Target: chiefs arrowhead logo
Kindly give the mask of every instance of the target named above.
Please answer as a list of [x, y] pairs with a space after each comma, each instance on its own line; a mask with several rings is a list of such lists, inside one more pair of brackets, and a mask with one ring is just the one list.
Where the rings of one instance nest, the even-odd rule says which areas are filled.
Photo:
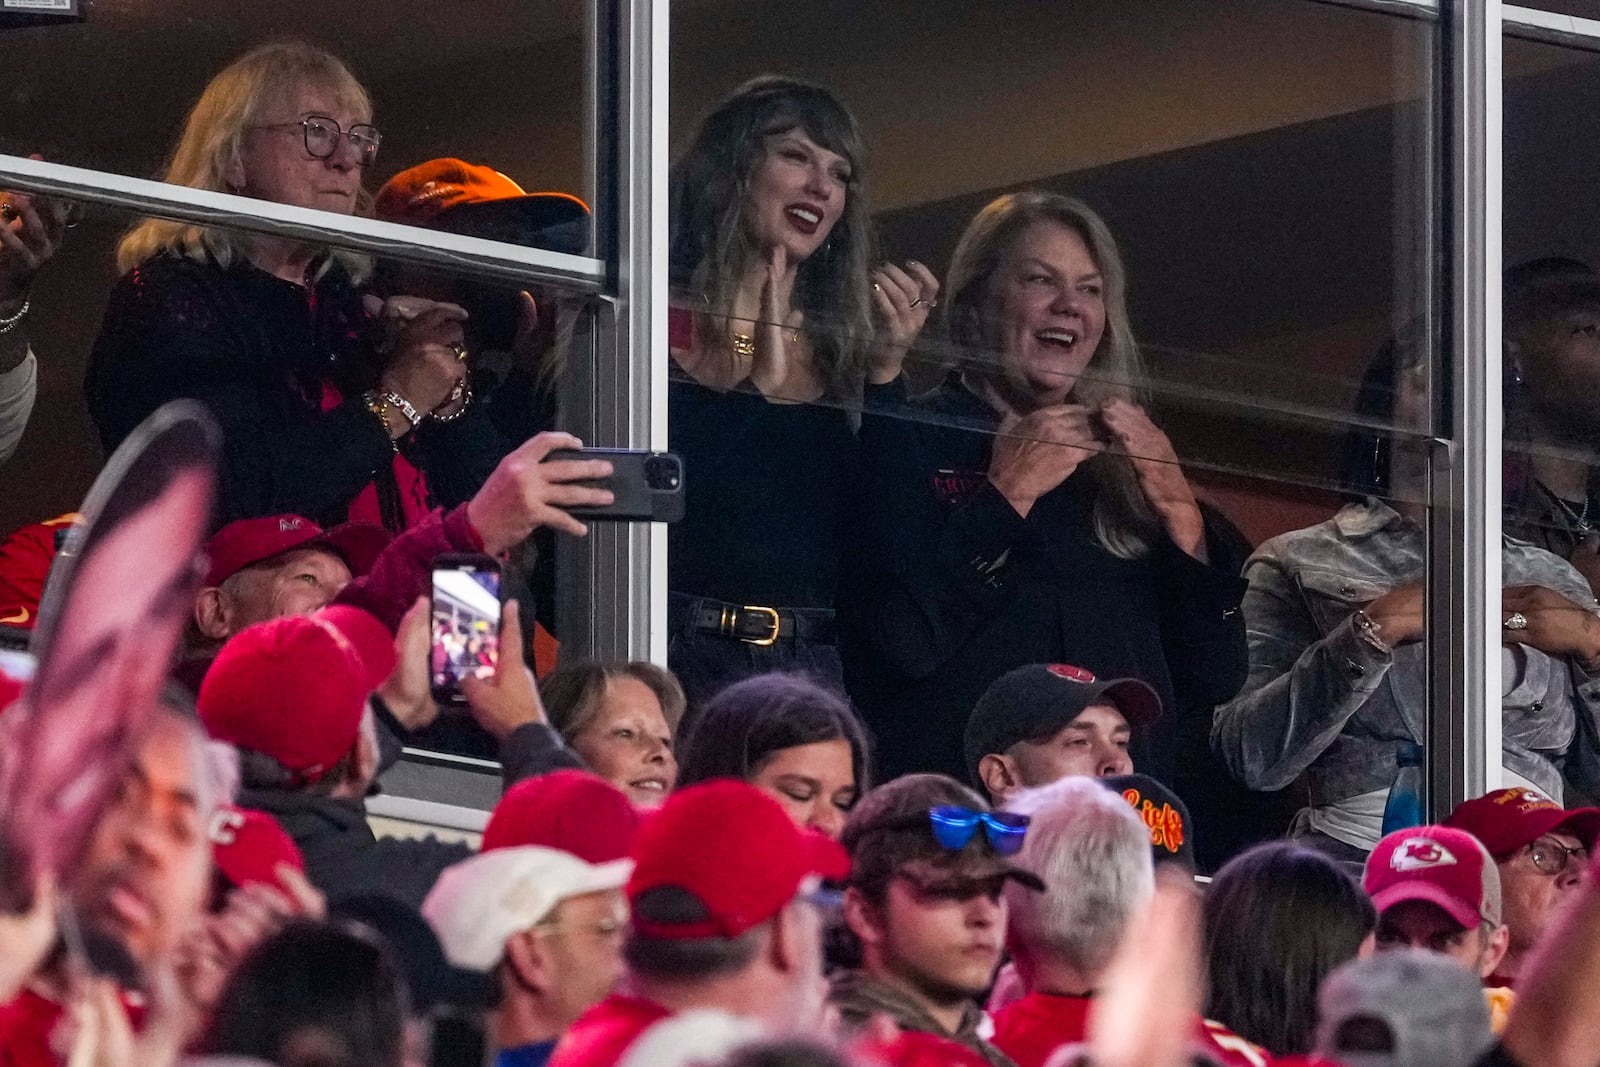
[[241, 813], [227, 809], [219, 809], [215, 814], [210, 825], [208, 835], [213, 843], [226, 846], [234, 844], [237, 839], [237, 833], [245, 824], [245, 818]]
[[1089, 684], [1096, 681], [1096, 676], [1086, 669], [1072, 665], [1062, 664], [1052, 664], [1047, 666], [1050, 673], [1075, 682]]
[[1457, 864], [1457, 860], [1451, 852], [1437, 842], [1427, 838], [1417, 837], [1407, 839], [1392, 853], [1390, 863], [1393, 869], [1399, 871], [1413, 871]]

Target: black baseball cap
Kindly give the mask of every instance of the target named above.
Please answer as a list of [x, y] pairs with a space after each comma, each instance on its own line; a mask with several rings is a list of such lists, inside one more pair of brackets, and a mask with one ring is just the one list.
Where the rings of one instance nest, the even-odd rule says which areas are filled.
[[964, 738], [965, 763], [972, 782], [981, 783], [977, 767], [985, 755], [1003, 753], [1019, 742], [1045, 740], [1077, 718], [1088, 707], [1102, 703], [1113, 706], [1137, 729], [1161, 717], [1161, 701], [1155, 690], [1143, 681], [1127, 677], [1102, 681], [1085, 668], [1063, 664], [1033, 664], [1014, 669], [995, 680], [980, 697], [968, 721]]

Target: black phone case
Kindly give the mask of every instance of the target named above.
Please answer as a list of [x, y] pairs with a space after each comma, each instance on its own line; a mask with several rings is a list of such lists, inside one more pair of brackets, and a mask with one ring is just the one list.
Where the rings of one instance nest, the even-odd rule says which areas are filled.
[[[546, 460], [603, 459], [612, 462], [613, 474], [610, 478], [586, 481], [580, 484], [609, 489], [614, 493], [614, 502], [607, 507], [566, 509], [574, 516], [588, 521], [645, 521], [675, 523], [683, 520], [686, 510], [684, 489], [687, 476], [680, 457], [673, 454], [636, 450], [594, 448], [579, 450], [556, 450]], [[670, 488], [652, 488], [647, 477], [646, 466], [655, 457], [667, 457], [676, 462], [679, 476], [677, 486]]]

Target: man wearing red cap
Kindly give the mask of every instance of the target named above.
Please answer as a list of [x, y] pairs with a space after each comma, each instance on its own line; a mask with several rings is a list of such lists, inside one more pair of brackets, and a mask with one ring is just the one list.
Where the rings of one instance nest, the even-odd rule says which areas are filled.
[[[381, 624], [355, 609], [336, 606], [312, 616], [289, 616], [248, 627], [223, 647], [202, 685], [198, 701], [201, 719], [212, 736], [239, 749], [243, 786], [239, 802], [275, 817], [302, 850], [309, 879], [331, 899], [379, 891], [417, 908], [442, 869], [471, 855], [466, 846], [436, 840], [378, 840], [368, 825], [363, 801], [377, 772], [379, 759], [377, 732], [368, 697], [394, 667], [394, 651]], [[491, 684], [499, 692], [519, 691], [509, 701], [537, 708], [532, 680], [525, 668], [500, 670]], [[507, 632], [515, 637], [515, 612], [507, 612]]]
[[[1502, 892], [1497, 867], [1483, 845], [1468, 832], [1446, 826], [1426, 825], [1393, 832], [1382, 839], [1366, 861], [1363, 883], [1379, 914], [1376, 938], [1378, 951], [1409, 947], [1439, 952], [1458, 961], [1480, 979], [1487, 979], [1497, 968], [1509, 944], [1509, 933], [1502, 920]], [[1496, 1033], [1503, 1027], [1510, 1004], [1510, 990], [1487, 989], [1488, 999]]]
[[489, 1021], [498, 1067], [544, 1067], [558, 1040], [582, 1014], [610, 993], [623, 969], [621, 946], [628, 911], [621, 891], [633, 869], [632, 852], [640, 816], [621, 792], [593, 775], [576, 771], [562, 771], [520, 783], [502, 798], [484, 834], [484, 852], [444, 870], [422, 907], [451, 965], [494, 975], [501, 994]]
[[379, 526], [351, 522], [325, 531], [310, 519], [288, 514], [238, 520], [226, 525], [212, 537], [206, 548], [210, 568], [195, 602], [194, 615], [197, 628], [204, 637], [219, 643], [251, 624], [286, 615], [309, 614], [332, 602], [355, 577], [365, 576], [390, 541], [389, 533]]
[[633, 920], [624, 948], [627, 993], [614, 993], [583, 1015], [559, 1043], [551, 1067], [612, 1067], [646, 1028], [671, 1015], [700, 1008], [753, 1018], [779, 1031], [817, 1028], [822, 1022], [825, 987], [821, 972], [821, 917], [810, 897], [823, 878], [842, 879], [849, 873], [849, 859], [837, 843], [797, 826], [771, 797], [742, 781], [716, 780], [677, 791], [641, 828], [634, 850], [635, 869], [626, 889]]
[[1491, 986], [1514, 986], [1533, 947], [1542, 939], [1559, 907], [1580, 887], [1600, 829], [1600, 808], [1566, 810], [1538, 792], [1519, 787], [1502, 789], [1459, 805], [1443, 824], [1470, 833], [1480, 841], [1494, 859], [1502, 888], [1504, 922], [1510, 934], [1506, 953], [1486, 981]]

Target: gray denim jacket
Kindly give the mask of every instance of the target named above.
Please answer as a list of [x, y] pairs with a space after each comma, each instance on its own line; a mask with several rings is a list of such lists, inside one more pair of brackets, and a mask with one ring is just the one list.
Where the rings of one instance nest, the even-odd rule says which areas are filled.
[[[1347, 506], [1328, 522], [1270, 539], [1245, 564], [1249, 588], [1243, 601], [1250, 655], [1249, 678], [1238, 696], [1215, 712], [1212, 745], [1237, 779], [1252, 789], [1281, 789], [1307, 771], [1313, 808], [1386, 787], [1394, 781], [1398, 745], [1425, 738], [1425, 649], [1419, 641], [1386, 654], [1358, 636], [1351, 619], [1359, 608], [1394, 589], [1423, 579], [1423, 532], [1386, 505], [1371, 500]], [[1504, 657], [1503, 765], [1559, 800], [1563, 793], [1562, 776], [1588, 791], [1600, 777], [1600, 757], [1595, 740], [1600, 717], [1600, 676], [1590, 677], [1575, 663], [1517, 644]], [[1545, 550], [1504, 537], [1503, 584], [1544, 586], [1600, 613], [1587, 583], [1570, 564]]]

